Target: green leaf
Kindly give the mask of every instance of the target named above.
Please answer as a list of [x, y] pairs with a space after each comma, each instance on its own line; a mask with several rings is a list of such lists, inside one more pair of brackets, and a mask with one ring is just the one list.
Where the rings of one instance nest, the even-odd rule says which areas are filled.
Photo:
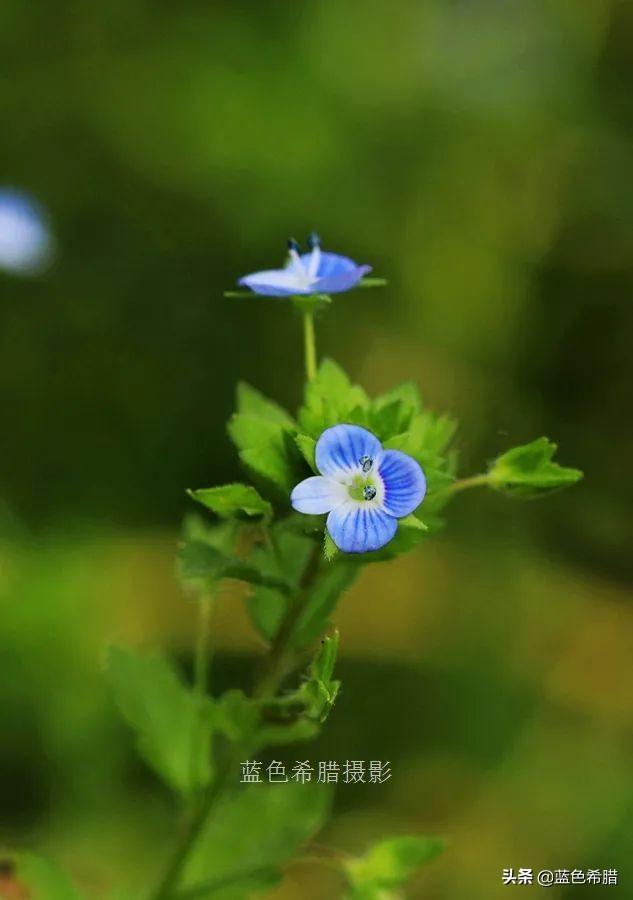
[[232, 517], [242, 513], [250, 517], [258, 517], [269, 518], [272, 514], [272, 506], [260, 496], [256, 489], [249, 485], [235, 483], [227, 485], [203, 489], [191, 490], [187, 492], [191, 497], [221, 517]]
[[29, 890], [29, 896], [36, 900], [80, 900], [80, 896], [64, 873], [53, 863], [48, 860], [30, 853], [19, 854], [17, 859], [16, 872], [17, 877]]
[[420, 519], [416, 515], [412, 514], [398, 520], [398, 528], [412, 528], [424, 532], [428, 532], [428, 526]]
[[363, 856], [345, 863], [344, 867], [352, 887], [361, 891], [366, 888], [371, 889], [388, 889], [400, 887], [414, 874], [417, 869], [433, 860], [443, 851], [445, 844], [441, 839], [425, 837], [406, 836], [387, 839], [376, 844]]
[[[328, 786], [319, 784], [298, 785], [293, 783], [265, 784], [248, 785], [222, 801], [197, 841], [185, 869], [184, 887], [188, 888], [212, 879], [238, 879], [257, 870], [277, 867], [293, 857], [302, 845], [321, 828], [330, 810], [331, 796]], [[235, 772], [235, 781], [239, 780], [239, 771]]]
[[316, 440], [308, 435], [299, 433], [294, 436], [294, 439], [301, 453], [313, 472], [318, 474], [315, 457]]
[[551, 460], [558, 447], [544, 436], [528, 444], [511, 449], [497, 458], [489, 469], [488, 480], [490, 486], [511, 496], [527, 499], [535, 498], [578, 482], [584, 476], [580, 470], [562, 467]]
[[239, 457], [247, 468], [274, 485], [285, 494], [289, 494], [296, 481], [296, 473], [288, 449], [286, 438], [289, 433], [287, 427], [271, 418], [264, 418], [254, 414], [236, 413], [228, 424], [228, 432], [239, 453]]
[[281, 406], [274, 401], [267, 398], [254, 388], [245, 382], [239, 382], [237, 389], [237, 412], [262, 418], [283, 426], [288, 429], [296, 427], [293, 419]]
[[107, 671], [114, 698], [123, 716], [136, 734], [137, 746], [140, 755], [169, 786], [186, 795], [208, 782], [210, 777], [210, 740], [212, 720], [212, 708], [209, 702], [197, 697], [181, 680], [167, 661], [158, 655], [142, 656], [121, 648], [113, 647], [109, 649]]

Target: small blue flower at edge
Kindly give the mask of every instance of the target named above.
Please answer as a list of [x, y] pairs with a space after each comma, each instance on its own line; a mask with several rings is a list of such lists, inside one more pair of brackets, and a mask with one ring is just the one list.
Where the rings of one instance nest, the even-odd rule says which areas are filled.
[[421, 504], [426, 492], [426, 478], [420, 465], [409, 455], [397, 450], [383, 450], [381, 443], [372, 433], [357, 425], [339, 424], [325, 430], [318, 440], [315, 451], [316, 467], [321, 474], [302, 480], [291, 493], [291, 505], [299, 512], [312, 515], [328, 513], [326, 525], [331, 538], [340, 550], [350, 553], [362, 553], [377, 550], [387, 544], [395, 535], [399, 519], [412, 513]]
[[40, 273], [51, 260], [52, 239], [43, 213], [38, 204], [30, 195], [14, 189], [2, 187], [0, 191], [0, 269], [19, 275], [31, 275]]
[[281, 297], [295, 295], [326, 294], [344, 292], [356, 286], [371, 269], [369, 265], [358, 265], [348, 257], [320, 250], [320, 237], [313, 233], [308, 240], [310, 252], [301, 254], [299, 244], [294, 239], [288, 240], [289, 256], [289, 263], [284, 269], [265, 270], [247, 275], [239, 279], [238, 284], [249, 288], [256, 294]]

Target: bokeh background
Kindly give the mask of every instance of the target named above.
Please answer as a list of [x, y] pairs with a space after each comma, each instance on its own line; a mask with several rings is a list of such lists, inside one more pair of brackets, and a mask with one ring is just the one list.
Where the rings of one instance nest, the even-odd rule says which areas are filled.
[[[319, 346], [373, 393], [414, 378], [429, 406], [458, 415], [462, 471], [473, 474], [500, 450], [545, 434], [560, 442], [560, 460], [587, 473], [578, 488], [529, 505], [474, 491], [457, 499], [444, 532], [410, 557], [369, 570], [340, 607], [343, 693], [312, 758], [389, 758], [395, 775], [385, 786], [341, 787], [323, 843], [354, 852], [382, 835], [411, 831], [449, 836], [451, 849], [413, 884], [409, 896], [439, 900], [489, 900], [532, 889], [501, 887], [501, 868], [619, 868], [621, 884], [612, 894], [632, 896], [633, 611], [630, 601], [631, 434], [633, 202], [633, 5], [625, 0], [500, 2], [496, 0], [415, 0], [270, 3], [138, 0], [33, 4], [4, 0], [0, 10], [0, 101], [4, 124], [0, 152], [0, 183], [27, 190], [47, 209], [58, 249], [53, 267], [37, 278], [0, 273], [0, 400], [3, 412], [0, 477], [0, 841], [8, 847], [32, 847], [56, 857], [95, 898], [122, 879], [153, 873], [170, 840], [170, 801], [142, 764], [106, 693], [101, 662], [109, 642], [165, 647], [189, 666], [194, 611], [177, 588], [173, 561], [187, 489], [240, 477], [225, 428], [239, 377], [293, 408], [300, 397], [302, 373], [300, 324], [284, 302], [222, 298], [240, 274], [280, 262], [287, 237], [319, 229], [327, 248], [347, 253], [389, 279], [388, 288], [343, 295], [317, 326]], [[215, 629], [217, 687], [244, 676], [260, 651], [237, 598], [226, 596]], [[336, 898], [341, 886], [316, 866], [292, 866], [276, 898]], [[548, 895], [567, 900], [593, 895], [598, 888], [560, 886]]]

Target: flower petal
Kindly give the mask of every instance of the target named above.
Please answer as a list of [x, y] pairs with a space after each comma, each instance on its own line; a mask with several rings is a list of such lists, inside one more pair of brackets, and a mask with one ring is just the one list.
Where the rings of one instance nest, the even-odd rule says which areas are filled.
[[0, 190], [0, 268], [19, 275], [39, 274], [52, 259], [52, 238], [42, 212], [36, 202], [27, 195], [9, 188]]
[[286, 296], [299, 293], [307, 293], [305, 283], [305, 276], [301, 277], [300, 273], [292, 268], [273, 270], [266, 270], [247, 275], [239, 279], [238, 284], [248, 287], [258, 294], [269, 296]]
[[347, 478], [351, 473], [359, 471], [361, 457], [367, 456], [376, 461], [382, 452], [381, 444], [373, 434], [360, 426], [354, 425], [341, 424], [329, 428], [324, 431], [317, 442], [315, 452], [316, 468], [324, 475], [332, 477], [339, 480]]
[[349, 500], [331, 511], [327, 519], [327, 529], [332, 539], [340, 550], [350, 553], [361, 553], [373, 551], [381, 548], [392, 539], [397, 529], [397, 520], [379, 509]]
[[421, 503], [426, 493], [426, 478], [420, 465], [410, 456], [400, 451], [394, 450], [385, 450], [379, 461], [378, 468], [379, 474], [384, 486], [384, 493], [382, 503], [383, 509], [389, 514], [398, 518], [406, 516], [413, 512]]
[[291, 496], [291, 503], [294, 509], [302, 513], [314, 515], [329, 512], [347, 500], [348, 496], [346, 488], [340, 483], [321, 476], [312, 476], [299, 483], [293, 490]]

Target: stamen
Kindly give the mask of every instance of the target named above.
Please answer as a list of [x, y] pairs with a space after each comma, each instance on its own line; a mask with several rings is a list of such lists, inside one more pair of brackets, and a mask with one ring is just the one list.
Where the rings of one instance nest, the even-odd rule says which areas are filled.
[[371, 469], [373, 465], [373, 459], [367, 455], [363, 455], [359, 460], [359, 464], [360, 464], [363, 472], [368, 473]]
[[299, 243], [293, 238], [289, 238], [287, 241], [288, 250], [292, 253], [292, 252], [299, 253], [300, 249]]
[[370, 501], [374, 499], [377, 492], [375, 487], [371, 485], [365, 485], [363, 489], [363, 496], [366, 501]]
[[313, 250], [317, 247], [319, 247], [321, 243], [321, 239], [319, 234], [313, 231], [309, 236], [307, 240], [308, 249]]

